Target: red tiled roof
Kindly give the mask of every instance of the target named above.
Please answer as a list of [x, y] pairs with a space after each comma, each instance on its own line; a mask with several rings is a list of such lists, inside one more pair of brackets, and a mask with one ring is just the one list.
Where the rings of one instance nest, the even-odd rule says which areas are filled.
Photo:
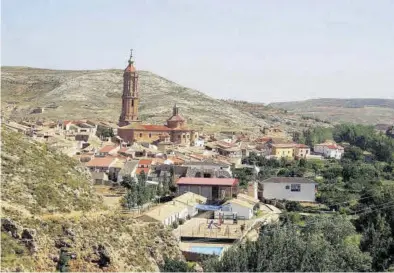
[[344, 148], [338, 145], [325, 145], [327, 148], [332, 149], [344, 149]]
[[131, 64], [130, 64], [126, 67], [125, 72], [136, 72], [136, 71], [135, 67]]
[[263, 137], [256, 140], [259, 142], [265, 142], [270, 141], [273, 139], [270, 137]]
[[182, 159], [177, 157], [167, 157], [167, 159], [171, 161], [175, 164], [176, 164], [176, 165], [185, 163], [185, 160]]
[[115, 158], [113, 157], [97, 157], [89, 161], [86, 165], [88, 167], [109, 167], [115, 160]]
[[141, 125], [145, 130], [150, 131], [171, 131], [171, 129], [163, 125]]
[[143, 159], [139, 160], [138, 164], [141, 165], [151, 165], [152, 164], [152, 160], [148, 159]]
[[137, 168], [136, 170], [136, 174], [140, 174], [143, 170], [145, 174], [148, 174], [150, 169], [148, 168]]
[[206, 178], [186, 177], [181, 177], [176, 183], [179, 185], [207, 185], [216, 186], [214, 185], [223, 186], [233, 186], [238, 185], [239, 181], [238, 179], [234, 178]]
[[107, 153], [111, 151], [116, 148], [116, 146], [108, 145], [103, 147], [98, 151], [101, 153]]

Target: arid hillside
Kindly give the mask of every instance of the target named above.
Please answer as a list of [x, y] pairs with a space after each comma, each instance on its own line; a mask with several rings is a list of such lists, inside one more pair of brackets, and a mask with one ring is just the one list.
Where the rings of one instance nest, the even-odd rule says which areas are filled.
[[[121, 106], [122, 82], [122, 70], [69, 71], [41, 69], [22, 67], [2, 67], [2, 114], [17, 119], [28, 117], [32, 119], [76, 119], [89, 118], [117, 122], [119, 118]], [[231, 102], [212, 98], [198, 91], [184, 87], [147, 71], [139, 71], [140, 79], [140, 118], [145, 122], [162, 125], [171, 114], [172, 108], [175, 103], [180, 107], [181, 114], [188, 119], [188, 123], [197, 129], [218, 130], [232, 130], [243, 129], [248, 131], [257, 130], [268, 125], [281, 125], [286, 131], [290, 131], [307, 126], [319, 125], [314, 123], [306, 124], [299, 115], [287, 115], [281, 110], [271, 109], [267, 112], [263, 106], [258, 115], [244, 110]], [[35, 107], [45, 107], [44, 113], [38, 114], [30, 114]]]
[[310, 100], [289, 102], [277, 103], [273, 103], [269, 105], [275, 108], [279, 108], [287, 110], [291, 113], [313, 117], [334, 122], [347, 122], [367, 124], [394, 124], [394, 100], [386, 99], [312, 99]]
[[89, 175], [78, 162], [64, 155], [50, 149], [45, 145], [30, 140], [21, 135], [2, 127], [1, 138], [1, 162], [2, 166], [1, 179], [2, 183], [1, 222], [1, 272], [35, 271], [55, 272], [60, 258], [60, 250], [63, 249], [69, 253], [71, 258], [68, 263], [70, 271], [85, 272], [93, 272], [158, 271], [158, 266], [163, 260], [163, 255], [166, 254], [171, 257], [182, 257], [177, 242], [169, 230], [159, 224], [151, 223], [144, 223], [118, 211], [105, 207], [100, 196], [95, 193]]
[[[47, 107], [44, 113], [34, 115], [35, 118], [43, 117], [53, 119], [72, 119], [89, 118], [111, 120], [116, 122], [119, 118], [121, 108], [122, 80], [122, 70], [69, 71], [51, 70], [20, 67], [2, 67], [2, 109], [4, 113], [8, 113], [13, 117], [19, 117], [28, 116], [35, 107]], [[248, 113], [244, 113], [226, 103], [221, 102], [195, 90], [189, 89], [149, 72], [140, 71], [140, 118], [147, 122], [163, 124], [170, 117], [173, 105], [177, 103], [182, 114], [188, 119], [188, 123], [198, 126], [209, 127], [231, 127], [241, 125], [248, 127], [267, 125], [263, 119], [259, 119]]]

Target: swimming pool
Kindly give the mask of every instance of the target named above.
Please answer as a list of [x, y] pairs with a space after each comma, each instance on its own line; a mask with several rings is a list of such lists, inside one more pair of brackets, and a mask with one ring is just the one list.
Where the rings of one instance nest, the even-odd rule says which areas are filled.
[[224, 248], [225, 247], [221, 247], [205, 246], [192, 246], [190, 249], [191, 253], [192, 252], [203, 254], [218, 255], [220, 255]]

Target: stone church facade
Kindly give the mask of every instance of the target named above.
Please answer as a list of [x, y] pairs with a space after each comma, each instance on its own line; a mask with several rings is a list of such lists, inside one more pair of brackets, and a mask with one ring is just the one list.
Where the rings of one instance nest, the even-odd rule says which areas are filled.
[[160, 142], [177, 144], [178, 145], [194, 145], [195, 141], [198, 140], [198, 133], [195, 131], [188, 128], [186, 120], [179, 114], [179, 108], [174, 104], [172, 116], [167, 120], [165, 125], [159, 125], [143, 124], [138, 115], [139, 97], [138, 74], [131, 54], [128, 65], [124, 71], [123, 77], [124, 81], [123, 85], [122, 106], [121, 114], [119, 120], [117, 132], [119, 137], [124, 141], [129, 143], [138, 142], [158, 143]]

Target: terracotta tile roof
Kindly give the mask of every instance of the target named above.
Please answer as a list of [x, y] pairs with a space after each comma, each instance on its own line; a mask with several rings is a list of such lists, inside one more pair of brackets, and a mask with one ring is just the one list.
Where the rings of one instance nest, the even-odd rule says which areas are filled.
[[177, 164], [181, 164], [185, 163], [185, 160], [182, 159], [177, 157], [167, 157], [167, 159], [171, 160], [173, 163], [177, 165]]
[[163, 125], [141, 125], [141, 127], [144, 127], [142, 128], [148, 131], [171, 131], [171, 129]]
[[136, 170], [136, 174], [141, 174], [142, 172], [142, 171], [146, 174], [148, 174], [150, 169], [151, 168], [137, 168]]
[[181, 177], [176, 183], [179, 185], [209, 185], [216, 186], [214, 185], [223, 186], [234, 186], [238, 185], [238, 179], [232, 178], [206, 178], [186, 177]]
[[152, 164], [152, 160], [150, 159], [143, 159], [139, 160], [138, 164], [141, 165], [151, 165]]
[[116, 159], [117, 158], [111, 157], [96, 157], [89, 161], [86, 165], [88, 167], [109, 167]]
[[193, 158], [201, 160], [205, 159], [206, 158], [202, 155], [196, 154], [192, 154], [188, 155], [192, 158]]
[[263, 142], [264, 143], [272, 140], [272, 138], [270, 137], [264, 137], [257, 139], [256, 142]]
[[131, 64], [130, 64], [126, 67], [125, 72], [136, 72], [136, 71], [135, 67]]
[[344, 149], [344, 148], [338, 145], [325, 145], [327, 148], [332, 149]]
[[117, 146], [107, 145], [103, 147], [98, 151], [101, 153], [107, 153], [115, 149], [116, 147]]

